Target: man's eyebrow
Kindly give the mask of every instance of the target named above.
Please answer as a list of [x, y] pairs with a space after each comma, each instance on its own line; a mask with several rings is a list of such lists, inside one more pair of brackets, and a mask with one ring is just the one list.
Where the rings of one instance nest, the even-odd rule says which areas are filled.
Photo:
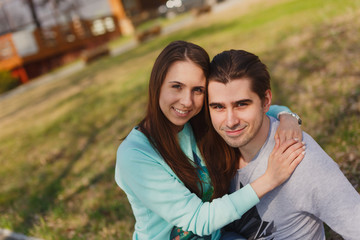
[[[253, 100], [249, 99], [241, 99], [243, 100], [239, 100], [231, 103], [234, 107], [235, 106], [239, 104], [249, 104], [253, 102]], [[222, 107], [223, 103], [217, 102], [211, 102], [210, 101], [209, 106], [216, 106], [221, 105]]]
[[244, 99], [240, 100], [233, 102], [233, 105], [241, 104], [246, 103], [248, 104], [253, 102], [253, 100], [249, 99]]
[[212, 102], [208, 104], [210, 105], [208, 106], [214, 106], [223, 105], [221, 103], [213, 102]]

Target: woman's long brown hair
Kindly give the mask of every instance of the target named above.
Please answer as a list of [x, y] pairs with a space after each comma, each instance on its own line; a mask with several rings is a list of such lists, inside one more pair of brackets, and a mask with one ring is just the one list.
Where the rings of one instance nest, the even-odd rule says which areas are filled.
[[[169, 69], [174, 62], [181, 61], [189, 61], [194, 63], [202, 69], [206, 78], [208, 77], [210, 60], [206, 51], [198, 45], [183, 41], [176, 41], [169, 44], [160, 54], [155, 62], [151, 73], [149, 85], [149, 98], [146, 117], [139, 124], [141, 131], [146, 135], [150, 142], [163, 158], [164, 160], [190, 191], [201, 197], [202, 193], [201, 181], [197, 172], [197, 166], [194, 166], [183, 152], [177, 139], [178, 128], [167, 119], [160, 109], [159, 102], [160, 90]], [[209, 152], [204, 139], [209, 127], [204, 108], [199, 113], [189, 121], [194, 131], [195, 137], [201, 152], [206, 154], [205, 159], [214, 191], [213, 197], [219, 197], [227, 193], [230, 181], [228, 164], [232, 164], [229, 159], [234, 159], [232, 153], [224, 152], [220, 146], [215, 148], [220, 149], [216, 154], [221, 156], [216, 163], [206, 161], [206, 157]]]

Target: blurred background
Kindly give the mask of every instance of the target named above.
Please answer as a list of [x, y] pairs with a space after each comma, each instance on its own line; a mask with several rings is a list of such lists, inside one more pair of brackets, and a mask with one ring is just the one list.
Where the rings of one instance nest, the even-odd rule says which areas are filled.
[[[146, 107], [148, 82], [152, 66], [158, 54], [170, 42], [176, 40], [191, 41], [204, 47], [211, 57], [226, 49], [243, 49], [257, 54], [268, 67], [272, 76], [273, 104], [286, 105], [303, 118], [303, 129], [311, 135], [338, 164], [355, 188], [360, 192], [360, 51], [359, 42], [360, 22], [360, 2], [351, 0], [166, 0], [149, 1], [138, 0], [0, 0], [0, 227], [0, 239], [20, 239], [26, 235], [42, 239], [131, 239], [134, 221], [130, 206], [124, 193], [116, 185], [114, 179], [115, 153], [120, 142], [143, 117]], [[337, 235], [327, 228], [327, 239], [342, 239]]]
[[[96, 55], [106, 55], [107, 48], [103, 45], [111, 40], [122, 36], [134, 34], [136, 28], [147, 21], [160, 17], [171, 18], [195, 8], [199, 9], [210, 6], [215, 0], [163, 0], [151, 1], [139, 0], [135, 1], [129, 0], [122, 1], [118, 0], [92, 0], [88, 1], [82, 0], [73, 1], [67, 0], [0, 0], [0, 7], [0, 45], [0, 57], [1, 65], [0, 70], [10, 71], [11, 75], [19, 80], [18, 84], [26, 82], [55, 68], [72, 61], [82, 54], [86, 62]], [[144, 33], [137, 38], [140, 42], [148, 36]]]

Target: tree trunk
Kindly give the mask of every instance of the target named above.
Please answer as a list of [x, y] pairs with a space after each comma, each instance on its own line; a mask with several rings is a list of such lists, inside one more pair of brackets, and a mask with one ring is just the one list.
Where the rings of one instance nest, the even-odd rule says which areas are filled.
[[30, 8], [32, 17], [35, 24], [37, 28], [41, 28], [41, 24], [38, 18], [37, 13], [35, 8], [35, 4], [34, 4], [33, 0], [27, 0], [28, 3]]

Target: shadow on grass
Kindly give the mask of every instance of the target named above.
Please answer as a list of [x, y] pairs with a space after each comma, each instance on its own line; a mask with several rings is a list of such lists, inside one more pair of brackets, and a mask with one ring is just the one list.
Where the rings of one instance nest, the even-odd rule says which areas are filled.
[[[142, 87], [135, 85], [132, 90], [125, 93], [122, 95], [128, 99], [120, 105], [117, 112], [114, 112], [113, 117], [106, 121], [101, 126], [97, 126], [93, 121], [82, 123], [88, 125], [86, 129], [92, 129], [87, 135], [87, 138], [81, 149], [75, 149], [66, 159], [66, 166], [54, 172], [54, 176], [47, 176], [48, 180], [42, 182], [42, 186], [38, 186], [34, 191], [26, 191], [32, 192], [30, 196], [21, 196], [29, 199], [23, 200], [26, 206], [22, 206], [22, 210], [19, 214], [23, 220], [13, 224], [13, 230], [19, 232], [28, 233], [33, 227], [39, 223], [39, 217], [45, 216], [49, 212], [56, 208], [59, 201], [59, 194], [64, 193], [64, 181], [71, 173], [75, 164], [92, 148], [95, 148], [100, 134], [106, 132], [118, 122], [122, 116], [132, 109], [134, 104], [144, 95], [143, 92], [138, 90]], [[118, 220], [132, 214], [129, 208], [121, 204], [114, 204], [113, 200], [109, 206], [104, 206], [100, 204], [97, 210], [89, 215], [91, 220], [98, 219], [102, 213], [104, 218], [111, 216], [110, 221]], [[114, 178], [114, 167], [115, 159], [112, 159], [112, 164], [107, 167], [105, 171], [95, 174], [87, 184], [80, 187], [63, 201], [61, 202], [65, 203], [73, 198], [77, 195], [89, 189], [89, 187], [102, 181], [113, 182], [113, 192], [117, 190]], [[67, 123], [72, 119], [66, 118], [60, 121], [60, 126], [53, 126], [59, 124], [59, 121], [45, 129], [46, 137], [54, 137], [57, 133], [71, 124]], [[77, 129], [67, 129], [72, 134], [68, 140], [68, 148], [72, 150], [73, 144], [79, 137]], [[79, 120], [84, 110], [84, 106], [80, 102], [79, 105], [73, 109], [74, 115], [79, 114]], [[92, 167], [91, 162], [81, 171], [85, 173]], [[123, 132], [128, 128], [125, 124], [116, 130]], [[88, 110], [86, 107], [84, 111], [92, 111], [91, 106]], [[82, 137], [86, 133], [80, 133]], [[72, 113], [68, 115], [74, 117]], [[91, 98], [94, 102], [96, 99]], [[113, 150], [115, 155], [116, 149]]]

